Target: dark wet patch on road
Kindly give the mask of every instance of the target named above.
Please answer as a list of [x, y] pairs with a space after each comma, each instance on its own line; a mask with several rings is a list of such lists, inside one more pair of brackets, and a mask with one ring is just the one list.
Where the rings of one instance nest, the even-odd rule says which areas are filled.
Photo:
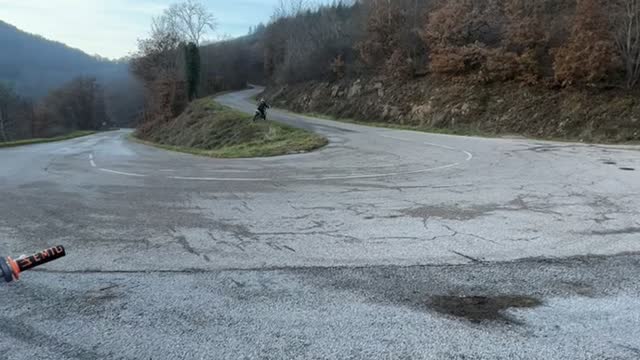
[[427, 205], [419, 207], [400, 210], [400, 213], [409, 216], [424, 219], [428, 219], [432, 217], [447, 220], [466, 221], [493, 214], [498, 211], [527, 211], [552, 215], [563, 215], [553, 210], [553, 204], [542, 203], [540, 198], [537, 203], [530, 203], [522, 196], [521, 195], [503, 205], [493, 203], [472, 205], [465, 207], [460, 207], [456, 205]]
[[415, 316], [435, 316], [485, 327], [502, 327], [527, 326], [526, 319], [519, 314], [533, 312], [546, 303], [546, 299], [583, 297], [594, 298], [616, 294], [618, 290], [632, 285], [634, 278], [628, 276], [618, 277], [640, 266], [640, 253], [616, 256], [581, 256], [561, 259], [555, 258], [535, 258], [502, 263], [480, 262], [461, 265], [393, 267], [379, 266], [356, 268], [323, 268], [287, 270], [299, 277], [303, 283], [354, 294], [358, 300], [371, 304], [403, 307], [415, 312]]
[[434, 296], [426, 303], [429, 308], [439, 313], [467, 320], [474, 323], [481, 323], [487, 321], [495, 321], [511, 323], [519, 323], [506, 313], [506, 310], [513, 308], [534, 308], [542, 305], [542, 301], [534, 297], [522, 296]]
[[427, 218], [434, 217], [442, 219], [463, 221], [470, 220], [487, 215], [502, 208], [500, 206], [493, 204], [486, 205], [477, 205], [466, 208], [462, 208], [454, 206], [442, 205], [429, 205], [416, 208], [407, 209], [400, 211], [404, 214], [413, 217], [426, 219]]
[[87, 292], [85, 297], [86, 305], [100, 305], [106, 302], [111, 302], [109, 301], [115, 300], [121, 297], [119, 292], [115, 290], [119, 289], [119, 285], [112, 285], [110, 286], [104, 287], [96, 290], [92, 290]]
[[552, 152], [556, 151], [569, 150], [574, 150], [581, 146], [579, 145], [556, 145], [540, 144], [535, 146], [529, 146], [523, 149], [515, 150], [515, 152], [520, 152], [529, 151], [539, 153]]
[[618, 169], [625, 171], [635, 171], [635, 168], [625, 167], [621, 167]]
[[602, 236], [607, 235], [617, 235], [636, 234], [640, 234], [640, 227], [627, 227], [629, 228], [615, 229], [610, 229], [606, 230], [594, 231], [590, 232], [589, 235], [598, 235]]

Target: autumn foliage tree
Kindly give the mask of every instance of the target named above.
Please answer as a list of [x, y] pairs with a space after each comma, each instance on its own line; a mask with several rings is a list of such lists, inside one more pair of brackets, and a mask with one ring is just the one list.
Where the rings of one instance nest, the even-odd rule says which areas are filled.
[[131, 62], [132, 73], [144, 84], [146, 91], [145, 109], [139, 130], [142, 135], [153, 127], [155, 122], [169, 121], [179, 115], [186, 106], [187, 100], [185, 80], [184, 55], [182, 44], [182, 39], [166, 18], [156, 18], [153, 22], [151, 35], [148, 39], [140, 40], [138, 46], [138, 52]]
[[567, 44], [554, 52], [554, 59], [555, 79], [564, 86], [579, 83], [592, 83], [601, 81], [607, 78], [619, 65], [613, 37], [609, 30], [610, 28], [606, 14], [599, 0], [578, 0], [575, 15], [572, 22], [571, 31]]
[[431, 50], [430, 65], [431, 70], [436, 73], [455, 75], [464, 75], [478, 72], [484, 64], [487, 53], [486, 49], [495, 31], [493, 18], [495, 9], [488, 4], [472, 0], [454, 0], [444, 2], [439, 8], [428, 14], [425, 29], [423, 33], [423, 38]]
[[387, 0], [372, 0], [369, 6], [369, 12], [366, 27], [366, 38], [355, 46], [359, 52], [361, 59], [368, 65], [375, 68], [384, 65], [389, 60], [396, 50], [400, 50], [400, 44], [397, 32], [399, 28], [403, 25], [405, 19], [399, 5], [395, 2]]
[[132, 73], [142, 82], [146, 90], [145, 108], [142, 121], [138, 128], [139, 134], [144, 137], [158, 122], [170, 121], [179, 115], [186, 107], [188, 101], [196, 97], [199, 88], [201, 59], [198, 46], [208, 32], [215, 29], [216, 24], [213, 15], [209, 13], [201, 2], [194, 0], [188, 0], [172, 5], [159, 16], [153, 19], [151, 33], [147, 39], [139, 40], [137, 52], [131, 62]]
[[336, 79], [341, 79], [345, 77], [346, 73], [346, 65], [342, 55], [339, 55], [333, 59], [330, 64], [330, 69]]
[[511, 0], [503, 3], [503, 8], [506, 25], [504, 29], [503, 44], [505, 52], [512, 58], [508, 60], [514, 71], [514, 78], [528, 83], [535, 83], [542, 77], [545, 72], [543, 68], [548, 49], [549, 34], [545, 31], [547, 27], [543, 19], [544, 2], [540, 0]]
[[422, 12], [429, 7], [431, 1], [403, 0], [370, 0], [365, 2], [363, 8], [366, 13], [365, 31], [361, 40], [355, 46], [360, 56], [359, 58], [370, 70], [386, 76], [402, 80], [412, 77], [419, 73], [424, 73], [420, 67], [424, 65], [427, 57], [426, 50], [420, 36]]
[[456, 0], [443, 2], [437, 9], [427, 14], [426, 24], [423, 33], [423, 39], [430, 48], [430, 67], [433, 73], [460, 76], [483, 82], [517, 80], [533, 83], [540, 77], [539, 61], [543, 53], [547, 37], [543, 30], [544, 26], [540, 14], [542, 6], [541, 0], [511, 0], [505, 1], [483, 0]]
[[475, 82], [518, 82], [526, 84], [553, 84], [576, 85], [604, 81], [614, 83], [621, 79], [622, 69], [626, 74], [626, 85], [632, 87], [640, 81], [640, 0], [359, 0], [346, 5], [315, 6], [304, 0], [283, 1], [274, 18], [264, 31], [264, 75], [268, 81], [282, 84], [311, 80], [333, 80], [351, 77], [386, 77], [401, 81], [428, 74]]

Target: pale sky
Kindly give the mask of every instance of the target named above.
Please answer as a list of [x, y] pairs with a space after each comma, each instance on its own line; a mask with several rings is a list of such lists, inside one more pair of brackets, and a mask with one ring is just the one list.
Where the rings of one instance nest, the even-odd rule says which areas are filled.
[[[62, 42], [72, 47], [78, 48], [92, 55], [96, 54], [108, 58], [119, 58], [135, 51], [138, 38], [143, 38], [148, 34], [152, 16], [157, 16], [174, 1], [170, 0], [0, 0], [0, 20], [11, 24], [26, 32], [37, 34], [49, 39]], [[216, 34], [210, 34], [208, 38], [215, 39], [221, 35], [239, 36], [247, 33], [250, 27], [268, 21], [278, 0], [201, 0], [217, 18], [219, 25]]]

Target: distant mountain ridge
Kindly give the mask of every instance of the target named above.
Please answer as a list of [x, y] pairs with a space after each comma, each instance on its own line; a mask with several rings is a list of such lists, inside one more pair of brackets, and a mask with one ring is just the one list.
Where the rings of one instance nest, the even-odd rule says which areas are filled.
[[100, 80], [128, 76], [128, 64], [123, 61], [113, 61], [89, 55], [78, 49], [72, 48], [62, 43], [46, 39], [43, 37], [25, 32], [7, 23], [0, 20], [0, 81], [12, 83], [19, 94], [27, 97], [38, 98], [45, 95], [52, 89], [58, 87], [74, 78], [81, 75], [94, 76]]

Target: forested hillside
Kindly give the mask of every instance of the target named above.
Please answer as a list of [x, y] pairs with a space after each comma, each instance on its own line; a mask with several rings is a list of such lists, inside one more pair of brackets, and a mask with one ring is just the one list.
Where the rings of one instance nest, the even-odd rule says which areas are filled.
[[562, 87], [597, 84], [633, 88], [640, 78], [640, 3], [635, 0], [393, 0], [363, 0], [351, 5], [338, 4], [301, 9], [294, 1], [284, 16], [275, 17], [264, 32], [265, 68], [268, 79], [275, 83], [290, 83], [308, 80], [328, 80], [353, 76], [381, 76], [404, 80], [432, 74], [483, 83], [515, 81], [527, 84], [545, 83]]
[[296, 11], [294, 15], [275, 19], [265, 31], [265, 69], [269, 84], [267, 94], [277, 105], [304, 112], [315, 112], [363, 121], [391, 123], [423, 129], [444, 130], [463, 133], [508, 134], [602, 142], [640, 141], [640, 0], [451, 0], [371, 0], [358, 2], [353, 6], [332, 5], [307, 11]]
[[93, 76], [101, 80], [109, 78], [127, 76], [128, 66], [126, 61], [116, 62], [88, 55], [79, 50], [71, 48], [61, 43], [49, 40], [42, 37], [24, 32], [9, 24], [0, 21], [0, 81], [12, 84], [17, 92], [23, 96], [37, 98], [47, 95], [48, 91], [58, 87], [78, 76]]
[[76, 130], [94, 130], [116, 126], [133, 126], [142, 108], [142, 88], [130, 74], [128, 61], [111, 61], [88, 55], [81, 51], [36, 35], [28, 34], [0, 20], [0, 142], [11, 141], [37, 137], [49, 137], [63, 134]]
[[[640, 140], [640, 103], [638, 99], [640, 80], [640, 0], [366, 0], [315, 5], [305, 0], [282, 1], [267, 26], [258, 26], [251, 36], [201, 48], [200, 97], [222, 90], [239, 88], [254, 80], [268, 84], [267, 95], [279, 105], [302, 111], [318, 112], [367, 121], [391, 122], [423, 128], [446, 129], [500, 134], [513, 133], [542, 137], [555, 137], [594, 141], [621, 141]], [[184, 108], [185, 96], [178, 96], [185, 77], [175, 76], [173, 82], [154, 80], [154, 86], [173, 86], [171, 91], [165, 88], [164, 107], [169, 110], [156, 112], [171, 118], [178, 115], [172, 111]], [[150, 55], [168, 54], [157, 40], [155, 52], [142, 51], [138, 59], [151, 59]], [[172, 39], [165, 32], [157, 31], [155, 39]], [[180, 41], [170, 44], [175, 56]]]

